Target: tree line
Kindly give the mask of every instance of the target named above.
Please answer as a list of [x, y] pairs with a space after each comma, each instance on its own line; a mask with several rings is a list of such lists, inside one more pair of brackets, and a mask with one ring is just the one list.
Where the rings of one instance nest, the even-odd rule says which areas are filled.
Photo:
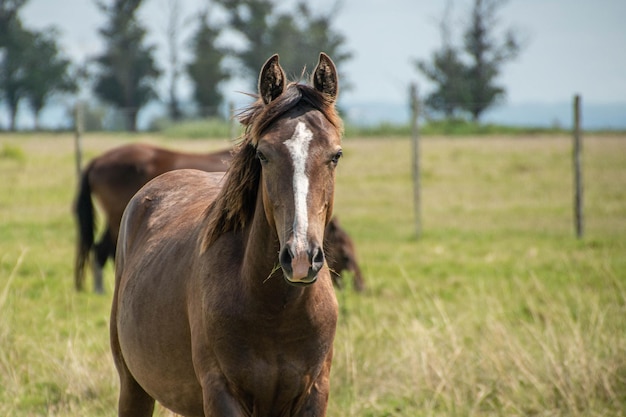
[[[265, 59], [276, 52], [281, 53], [281, 65], [292, 75], [299, 75], [304, 67], [313, 68], [318, 54], [323, 51], [331, 55], [340, 70], [343, 63], [352, 56], [345, 46], [346, 38], [333, 28], [333, 17], [339, 6], [324, 12], [314, 13], [305, 0], [298, 0], [292, 10], [284, 10], [276, 0], [207, 0], [203, 9], [193, 15], [193, 32], [190, 38], [181, 40], [182, 25], [188, 20], [181, 17], [179, 0], [169, 0], [167, 13], [168, 61], [169, 71], [167, 100], [169, 117], [176, 120], [183, 116], [177, 84], [180, 77], [184, 72], [192, 83], [194, 104], [200, 117], [217, 116], [223, 101], [220, 85], [235, 74], [253, 81]], [[0, 97], [9, 110], [10, 130], [16, 130], [15, 122], [20, 102], [26, 102], [37, 121], [39, 112], [54, 93], [75, 93], [82, 83], [88, 84], [99, 100], [120, 110], [124, 116], [126, 129], [133, 131], [137, 129], [137, 113], [150, 101], [157, 98], [156, 81], [166, 72], [156, 61], [156, 47], [146, 41], [147, 30], [137, 16], [143, 0], [95, 0], [98, 9], [106, 18], [106, 24], [97, 30], [105, 43], [104, 51], [81, 65], [73, 63], [63, 55], [61, 47], [57, 42], [58, 30], [53, 28], [40, 31], [32, 31], [24, 27], [19, 12], [29, 0], [0, 0]], [[225, 31], [234, 32], [244, 41], [235, 46], [225, 45], [219, 39]], [[182, 40], [191, 53], [190, 61], [182, 63], [178, 49]], [[211, 12], [219, 9], [226, 18], [226, 23], [211, 22]]]
[[9, 111], [10, 130], [15, 130], [15, 123], [18, 107], [22, 100], [26, 101], [33, 113], [36, 127], [38, 127], [38, 115], [51, 95], [56, 92], [72, 92], [76, 90], [76, 85], [70, 74], [70, 61], [61, 55], [56, 41], [57, 31], [53, 28], [46, 31], [31, 31], [24, 28], [18, 14], [20, 8], [25, 4], [27, 0], [0, 0], [0, 93], [2, 99]]
[[[319, 51], [323, 51], [331, 55], [340, 72], [351, 56], [345, 36], [334, 28], [334, 20], [340, 8], [340, 0], [333, 7], [321, 12], [313, 12], [307, 0], [297, 0], [290, 9], [280, 6], [280, 0], [207, 0], [202, 9], [187, 17], [182, 15], [180, 0], [166, 0], [166, 17], [167, 57], [166, 68], [162, 68], [156, 60], [157, 47], [147, 42], [147, 29], [137, 16], [144, 0], [93, 0], [106, 23], [97, 31], [104, 41], [104, 50], [82, 63], [73, 63], [63, 53], [57, 41], [59, 32], [53, 27], [38, 32], [25, 28], [20, 17], [20, 10], [29, 0], [0, 0], [0, 99], [9, 111], [9, 130], [15, 130], [16, 116], [21, 102], [25, 102], [33, 115], [37, 130], [40, 111], [54, 94], [74, 94], [86, 86], [101, 102], [120, 110], [127, 130], [136, 131], [138, 112], [150, 101], [158, 98], [156, 87], [157, 80], [166, 75], [168, 117], [176, 121], [190, 114], [182, 109], [178, 89], [180, 77], [185, 74], [192, 84], [192, 97], [197, 117], [217, 117], [224, 100], [220, 86], [234, 75], [249, 80], [252, 88], [258, 71], [267, 57], [277, 52], [281, 55], [281, 64], [292, 78], [301, 76], [304, 68], [313, 68]], [[493, 37], [497, 10], [504, 0], [471, 0], [473, 5], [468, 25], [464, 33], [462, 48], [451, 43], [449, 18], [445, 14], [441, 24], [443, 46], [428, 60], [416, 60], [416, 68], [428, 78], [435, 88], [425, 99], [425, 105], [431, 111], [450, 118], [469, 113], [477, 121], [482, 112], [504, 95], [504, 88], [494, 84], [503, 63], [517, 55], [519, 43], [513, 32], [508, 32], [503, 43]], [[180, 35], [191, 20], [192, 35], [183, 40]], [[192, 57], [184, 63], [181, 59], [181, 43]], [[240, 41], [232, 45], [223, 41], [234, 37]], [[217, 10], [224, 19], [217, 22], [213, 17]]]

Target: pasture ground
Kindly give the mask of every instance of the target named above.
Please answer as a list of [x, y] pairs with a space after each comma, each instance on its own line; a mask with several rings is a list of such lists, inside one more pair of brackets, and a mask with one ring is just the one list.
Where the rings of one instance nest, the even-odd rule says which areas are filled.
[[[571, 139], [564, 136], [467, 137], [463, 138], [428, 137], [422, 141], [422, 238], [414, 238], [409, 138], [346, 139], [338, 173], [335, 213], [355, 240], [368, 289], [364, 295], [354, 294], [345, 276], [346, 289], [337, 292], [341, 310], [335, 346], [329, 416], [623, 416], [626, 409], [626, 136], [588, 136], [584, 137], [585, 238], [574, 238], [572, 211]], [[106, 416], [115, 415], [118, 380], [109, 352], [108, 326], [113, 277], [111, 266], [105, 272], [107, 295], [75, 294], [72, 280], [76, 229], [70, 211], [76, 187], [73, 140], [70, 134], [0, 134], [0, 416]], [[86, 160], [114, 146], [131, 141], [145, 141], [173, 148], [200, 151], [222, 148], [228, 141], [176, 140], [146, 135], [87, 135], [83, 145]], [[158, 407], [156, 415], [169, 415]]]

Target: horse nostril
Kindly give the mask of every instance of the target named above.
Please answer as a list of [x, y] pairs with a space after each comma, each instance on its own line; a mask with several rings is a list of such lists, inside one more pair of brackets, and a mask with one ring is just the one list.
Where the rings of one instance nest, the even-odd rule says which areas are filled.
[[285, 245], [281, 251], [279, 256], [279, 260], [282, 268], [286, 270], [286, 271], [290, 271], [292, 266], [291, 267], [293, 256], [293, 255], [288, 245]]
[[319, 247], [317, 247], [313, 250], [312, 263], [312, 268], [314, 271], [318, 271], [323, 267], [325, 259], [323, 250]]

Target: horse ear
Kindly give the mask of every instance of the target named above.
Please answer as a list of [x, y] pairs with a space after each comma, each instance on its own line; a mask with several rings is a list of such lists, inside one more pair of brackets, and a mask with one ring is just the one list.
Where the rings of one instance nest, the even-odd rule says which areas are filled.
[[329, 56], [322, 52], [320, 54], [319, 61], [312, 77], [312, 81], [314, 88], [330, 97], [333, 102], [337, 99], [338, 91], [338, 77], [335, 65]]
[[259, 76], [258, 85], [259, 93], [265, 104], [268, 104], [282, 94], [286, 83], [286, 77], [284, 72], [279, 63], [279, 58], [278, 54], [275, 54], [266, 61], [262, 68]]

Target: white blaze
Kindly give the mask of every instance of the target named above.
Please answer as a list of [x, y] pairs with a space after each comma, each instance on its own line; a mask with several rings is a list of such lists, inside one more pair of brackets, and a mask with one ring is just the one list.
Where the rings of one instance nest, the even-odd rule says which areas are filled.
[[293, 227], [295, 243], [295, 250], [305, 250], [307, 239], [308, 219], [307, 200], [309, 185], [309, 180], [306, 174], [306, 162], [308, 157], [309, 145], [314, 135], [303, 122], [298, 122], [293, 135], [290, 139], [284, 142], [289, 151], [293, 161], [294, 171], [293, 181], [295, 212], [294, 224]]

